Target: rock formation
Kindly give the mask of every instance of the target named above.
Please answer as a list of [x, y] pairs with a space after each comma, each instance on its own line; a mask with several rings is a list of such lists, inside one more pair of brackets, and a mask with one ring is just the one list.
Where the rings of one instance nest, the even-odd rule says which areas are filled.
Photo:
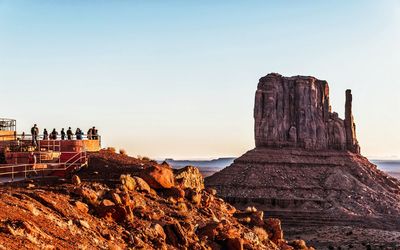
[[[290, 232], [306, 232], [308, 227], [313, 232], [320, 232], [324, 228], [329, 231], [339, 226], [355, 228], [374, 228], [374, 230], [400, 230], [400, 182], [382, 172], [374, 165], [361, 155], [356, 136], [356, 129], [352, 112], [352, 95], [350, 90], [346, 90], [345, 119], [340, 119], [337, 113], [332, 112], [329, 101], [329, 87], [327, 82], [311, 77], [300, 76], [286, 77], [273, 73], [260, 79], [256, 93], [254, 110], [256, 147], [235, 160], [233, 164], [205, 179], [206, 187], [215, 188], [220, 196], [238, 208], [242, 208], [253, 205], [267, 214], [276, 216], [281, 219], [285, 230], [295, 239], [298, 235]], [[316, 247], [341, 246], [339, 238], [328, 237], [324, 243], [320, 237], [319, 242], [311, 241]]]
[[[246, 249], [277, 250], [281, 249], [294, 250], [313, 250], [298, 241], [289, 242], [284, 239], [280, 221], [272, 218], [263, 219], [263, 213], [254, 209], [242, 212], [215, 196], [215, 190], [204, 188], [202, 177], [197, 169], [193, 167], [184, 168], [173, 173], [168, 165], [137, 159], [105, 150], [90, 155], [89, 167], [82, 170], [72, 178], [72, 184], [49, 179], [31, 181], [36, 183], [29, 189], [25, 188], [23, 183], [13, 187], [0, 187], [0, 249], [172, 249], [192, 249], [196, 250], [215, 249], [226, 249], [239, 250]], [[111, 178], [105, 178], [110, 172], [122, 174]], [[109, 167], [116, 164], [112, 171]], [[91, 180], [91, 175], [95, 181]]]
[[346, 120], [340, 119], [337, 113], [332, 112], [329, 100], [329, 87], [326, 81], [319, 80], [313, 77], [298, 76], [292, 77], [284, 77], [278, 74], [273, 73], [261, 78], [256, 92], [254, 112], [255, 126], [255, 142], [257, 147], [298, 147], [311, 150], [323, 150], [327, 149], [344, 150], [348, 150], [358, 154], [360, 152], [355, 132], [355, 127], [352, 112], [352, 98], [350, 89], [346, 91]]

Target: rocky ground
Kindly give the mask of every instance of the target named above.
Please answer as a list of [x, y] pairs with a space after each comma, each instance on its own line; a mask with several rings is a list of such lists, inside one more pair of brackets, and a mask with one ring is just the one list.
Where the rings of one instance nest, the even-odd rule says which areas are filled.
[[89, 167], [81, 171], [68, 180], [57, 180], [51, 179], [0, 186], [0, 249], [309, 249], [301, 239], [287, 242], [284, 238], [279, 219], [265, 218], [262, 212], [250, 207], [245, 211], [239, 211], [216, 196], [215, 189], [204, 189], [203, 179], [196, 168], [190, 167], [174, 172], [167, 164], [158, 164], [152, 161], [144, 161], [107, 151], [91, 155]]
[[310, 244], [314, 246], [318, 249], [382, 249], [386, 250], [391, 249], [395, 250], [400, 249], [400, 231], [395, 231], [352, 226], [327, 226], [311, 227], [306, 225], [301, 228], [297, 227], [293, 228], [289, 227], [283, 227], [288, 238], [294, 239], [301, 238], [305, 240]]

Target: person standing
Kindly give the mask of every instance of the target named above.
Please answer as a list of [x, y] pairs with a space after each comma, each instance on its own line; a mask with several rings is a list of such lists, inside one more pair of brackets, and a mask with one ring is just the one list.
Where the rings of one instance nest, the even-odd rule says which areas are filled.
[[38, 134], [39, 128], [38, 130], [37, 124], [34, 124], [34, 125], [31, 129], [32, 142], [32, 146], [36, 147], [38, 144]]
[[69, 127], [67, 131], [67, 138], [68, 140], [72, 140], [73, 133], [71, 127]]
[[49, 138], [48, 132], [47, 129], [44, 129], [43, 134], [43, 140], [48, 140]]
[[54, 128], [52, 132], [51, 133], [51, 139], [53, 140], [57, 140], [58, 133], [55, 128]]
[[97, 130], [94, 125], [92, 128], [92, 136], [93, 140], [97, 140], [98, 138]]
[[63, 127], [60, 133], [61, 133], [61, 140], [65, 140], [66, 133], [65, 132]]
[[75, 133], [77, 141], [78, 140], [82, 140], [83, 133], [82, 132], [80, 128], [77, 128]]
[[90, 128], [87, 133], [87, 136], [88, 140], [92, 140], [93, 130], [94, 129]]

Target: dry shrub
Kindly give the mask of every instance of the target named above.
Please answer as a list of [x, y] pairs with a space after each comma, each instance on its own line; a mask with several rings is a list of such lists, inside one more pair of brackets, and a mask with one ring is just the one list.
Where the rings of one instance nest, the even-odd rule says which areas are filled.
[[155, 162], [155, 163], [157, 162], [153, 160], [146, 156], [137, 155], [137, 159], [142, 160], [140, 161]]
[[263, 228], [259, 227], [255, 227], [253, 230], [253, 232], [257, 235], [261, 242], [263, 242], [267, 240], [268, 240], [268, 235], [267, 233]]
[[254, 206], [252, 207], [247, 207], [245, 211], [248, 212], [257, 212], [257, 210]]
[[117, 150], [113, 147], [107, 147], [107, 149], [106, 150], [110, 152], [115, 153], [116, 151]]
[[121, 155], [125, 155], [126, 157], [127, 153], [125, 149], [120, 149], [119, 152]]

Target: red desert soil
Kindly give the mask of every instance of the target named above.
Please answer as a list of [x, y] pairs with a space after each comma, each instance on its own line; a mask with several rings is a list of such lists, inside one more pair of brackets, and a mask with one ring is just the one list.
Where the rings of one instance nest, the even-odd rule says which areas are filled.
[[288, 242], [284, 240], [279, 220], [270, 218], [265, 219], [262, 212], [250, 207], [247, 211], [239, 211], [216, 196], [215, 189], [204, 189], [203, 179], [197, 168], [187, 167], [174, 173], [169, 166], [149, 161], [144, 161], [106, 151], [91, 155], [89, 167], [81, 171], [70, 180], [62, 182], [58, 180], [39, 181], [0, 186], [0, 249], [309, 249], [302, 240]]

